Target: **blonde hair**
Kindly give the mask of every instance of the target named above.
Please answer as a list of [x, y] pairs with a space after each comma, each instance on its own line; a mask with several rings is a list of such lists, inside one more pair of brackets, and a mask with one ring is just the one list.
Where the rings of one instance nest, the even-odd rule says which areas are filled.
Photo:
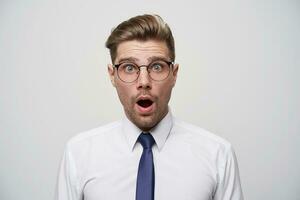
[[169, 27], [163, 20], [159, 15], [154, 15], [144, 14], [146, 15], [141, 15], [133, 17], [128, 20], [121, 23], [115, 28], [112, 31], [105, 44], [110, 51], [112, 62], [114, 62], [116, 57], [117, 52], [117, 48], [119, 44], [125, 41], [136, 40], [145, 41], [151, 39], [165, 42], [169, 50], [170, 58], [173, 62], [175, 59], [175, 48], [174, 39], [171, 31]]

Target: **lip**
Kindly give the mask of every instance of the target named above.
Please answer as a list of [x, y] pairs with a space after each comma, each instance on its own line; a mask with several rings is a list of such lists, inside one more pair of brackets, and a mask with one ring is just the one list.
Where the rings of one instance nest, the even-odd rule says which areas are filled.
[[142, 95], [138, 97], [136, 103], [141, 100], [152, 100], [150, 101], [154, 102], [153, 98], [149, 95]]
[[[153, 106], [155, 105], [154, 101], [152, 97], [148, 95], [142, 95], [138, 97], [136, 101], [135, 106], [140, 114], [144, 115], [148, 115], [151, 114], [151, 111], [152, 113], [155, 107]], [[152, 101], [152, 104], [150, 106], [146, 107], [146, 108], [139, 105], [138, 102], [139, 101], [141, 100], [148, 100]]]

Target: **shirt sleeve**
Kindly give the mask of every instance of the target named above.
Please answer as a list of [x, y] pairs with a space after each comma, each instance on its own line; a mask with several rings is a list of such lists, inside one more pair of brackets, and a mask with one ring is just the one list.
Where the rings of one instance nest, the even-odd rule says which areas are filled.
[[218, 183], [213, 200], [244, 200], [240, 181], [239, 171], [236, 156], [232, 146], [231, 146], [226, 150], [223, 161], [220, 167], [219, 166], [218, 177]]
[[60, 167], [58, 174], [55, 193], [55, 200], [82, 200], [78, 187], [78, 181], [76, 173], [76, 167], [71, 152], [70, 152], [68, 147], [66, 146], [63, 157], [61, 162]]

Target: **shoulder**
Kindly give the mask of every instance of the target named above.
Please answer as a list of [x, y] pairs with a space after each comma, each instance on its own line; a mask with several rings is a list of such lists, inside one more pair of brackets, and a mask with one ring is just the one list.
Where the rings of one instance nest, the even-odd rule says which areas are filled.
[[205, 141], [206, 142], [211, 142], [217, 144], [226, 146], [230, 146], [231, 144], [225, 139], [205, 129], [198, 126], [181, 120], [176, 118], [173, 119], [174, 127], [175, 129], [188, 137], [198, 140], [200, 139]]
[[89, 146], [92, 143], [96, 142], [101, 143], [101, 140], [104, 144], [105, 142], [105, 140], [104, 140], [107, 136], [109, 134], [117, 133], [121, 126], [121, 120], [119, 121], [111, 122], [111, 123], [104, 125], [79, 133], [68, 140], [66, 144], [66, 148], [68, 149], [72, 149], [81, 148], [85, 146]]
[[226, 154], [226, 152], [231, 151], [232, 147], [231, 143], [225, 139], [205, 129], [190, 123], [181, 120], [176, 118], [173, 118], [174, 133], [179, 137], [195, 149], [207, 150], [208, 152], [213, 153], [213, 152], [217, 154], [224, 153]]

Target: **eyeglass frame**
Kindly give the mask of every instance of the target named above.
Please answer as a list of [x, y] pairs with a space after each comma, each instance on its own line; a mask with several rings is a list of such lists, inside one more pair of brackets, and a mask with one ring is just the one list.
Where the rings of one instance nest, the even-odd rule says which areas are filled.
[[[157, 81], [163, 81], [167, 79], [168, 78], [171, 71], [172, 66], [174, 66], [175, 62], [173, 61], [159, 60], [155, 60], [151, 62], [147, 65], [142, 65], [138, 66], [136, 63], [132, 62], [129, 63], [136, 65], [138, 68], [138, 75], [136, 79], [132, 81], [128, 82], [123, 80], [120, 78], [118, 70], [120, 65], [124, 63], [125, 63], [127, 62], [122, 62], [118, 64], [113, 64], [113, 65], [117, 70], [117, 74], [119, 79], [124, 82], [127, 83], [132, 83], [138, 80], [138, 79], [140, 75], [140, 68], [142, 67], [146, 67], [148, 73], [150, 78], [152, 79], [150, 80]], [[149, 71], [149, 67], [154, 63], [158, 61], [162, 61], [168, 64], [169, 70], [168, 74], [164, 79], [160, 80], [156, 80], [152, 78]]]

